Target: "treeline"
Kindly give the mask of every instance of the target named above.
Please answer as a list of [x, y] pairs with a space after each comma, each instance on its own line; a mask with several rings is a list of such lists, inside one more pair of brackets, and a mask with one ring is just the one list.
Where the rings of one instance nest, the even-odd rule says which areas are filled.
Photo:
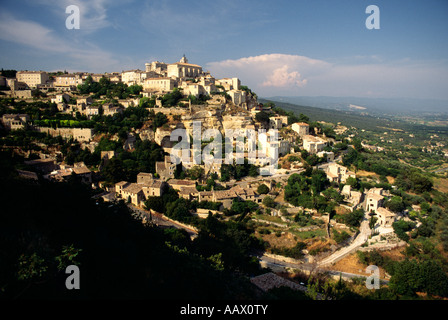
[[94, 128], [95, 126], [95, 121], [91, 120], [70, 120], [50, 119], [45, 119], [41, 120], [34, 120], [33, 123], [36, 126], [44, 127], [59, 128]]
[[0, 98], [0, 116], [11, 113], [16, 114], [28, 114], [31, 120], [38, 120], [44, 118], [54, 117], [58, 112], [57, 105], [56, 103], [46, 102], [40, 101], [26, 102], [22, 100], [18, 101], [14, 98]]
[[131, 96], [139, 95], [143, 88], [142, 86], [138, 85], [133, 85], [129, 86], [121, 82], [115, 83], [111, 82], [109, 78], [103, 77], [97, 82], [93, 81], [92, 77], [89, 75], [86, 79], [83, 84], [79, 84], [77, 88], [80, 94], [93, 94], [92, 97], [93, 99], [97, 99], [101, 97], [101, 96], [105, 96], [110, 99], [116, 98], [119, 99], [125, 99]]
[[[163, 150], [159, 145], [152, 141], [146, 140], [142, 141], [138, 137], [131, 152], [124, 150], [122, 141], [113, 141], [106, 138], [102, 138], [93, 153], [88, 148], [82, 149], [79, 144], [68, 144], [62, 150], [65, 160], [68, 164], [72, 164], [76, 162], [83, 162], [88, 166], [92, 166], [97, 167], [101, 165], [101, 169], [99, 173], [100, 177], [107, 183], [112, 184], [123, 181], [135, 182], [138, 173], [142, 172], [155, 173], [155, 162], [163, 160]], [[101, 151], [115, 151], [114, 157], [104, 163], [101, 157]]]
[[430, 178], [418, 169], [410, 167], [400, 162], [396, 159], [390, 158], [394, 155], [387, 154], [385, 158], [385, 153], [375, 153], [361, 152], [362, 148], [357, 148], [355, 145], [355, 148], [350, 148], [347, 154], [342, 159], [343, 164], [348, 167], [352, 165], [357, 169], [373, 172], [381, 176], [391, 176], [396, 178], [394, 183], [397, 187], [406, 191], [410, 190], [419, 193], [421, 193], [432, 190], [433, 184]]
[[324, 171], [317, 169], [313, 169], [309, 168], [309, 169], [299, 174], [295, 173], [290, 176], [284, 191], [284, 199], [288, 202], [295, 206], [299, 206], [316, 209], [320, 212], [333, 212], [336, 202], [331, 199], [331, 194], [327, 197], [319, 194], [326, 189], [330, 184], [329, 180], [328, 180]]
[[121, 113], [116, 113], [112, 115], [107, 116], [101, 115], [94, 115], [91, 119], [95, 124], [94, 126], [95, 132], [102, 133], [107, 133], [114, 134], [119, 133], [120, 137], [127, 137], [127, 133], [133, 129], [138, 129], [142, 127], [145, 121], [150, 119], [154, 117], [154, 113], [149, 112], [148, 110], [142, 107], [136, 107], [130, 106], [122, 111]]
[[258, 166], [249, 163], [248, 159], [244, 159], [244, 164], [223, 164], [220, 169], [221, 174], [220, 181], [224, 182], [229, 180], [234, 179], [238, 180], [246, 176], [255, 177], [259, 175]]
[[446, 260], [438, 253], [431, 241], [425, 240], [417, 247], [415, 246], [407, 247], [405, 251], [406, 255], [405, 259], [401, 261], [395, 261], [375, 250], [370, 252], [366, 252], [358, 251], [358, 260], [365, 265], [375, 265], [384, 268], [387, 273], [392, 275], [387, 288], [383, 288], [374, 293], [373, 298], [377, 298], [390, 300], [403, 299], [418, 299], [418, 293], [425, 293], [432, 296], [444, 297], [448, 297], [448, 277], [446, 267]]

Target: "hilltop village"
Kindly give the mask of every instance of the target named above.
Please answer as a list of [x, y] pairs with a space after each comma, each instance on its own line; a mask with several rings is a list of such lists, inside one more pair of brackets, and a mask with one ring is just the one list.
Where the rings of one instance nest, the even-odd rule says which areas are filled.
[[[347, 127], [311, 121], [306, 115], [287, 112], [271, 103], [260, 103], [256, 94], [235, 77], [217, 79], [199, 65], [191, 64], [184, 55], [179, 62], [167, 63], [156, 61], [145, 64], [145, 70], [130, 70], [104, 74], [33, 71], [17, 71], [15, 76], [0, 76], [3, 97], [1, 123], [3, 138], [2, 150], [22, 160], [16, 168], [16, 175], [29, 181], [77, 181], [93, 189], [95, 201], [103, 203], [124, 202], [141, 216], [143, 223], [156, 223], [155, 218], [170, 220], [177, 227], [194, 232], [193, 219], [206, 219], [211, 215], [223, 220], [249, 219], [257, 237], [268, 243], [265, 257], [299, 265], [316, 265], [323, 268], [358, 250], [391, 249], [405, 245], [406, 236], [393, 227], [397, 221], [412, 225], [409, 213], [418, 214], [421, 206], [401, 207], [394, 193], [393, 179], [356, 170], [349, 166], [356, 152], [367, 145], [351, 136]], [[187, 161], [173, 164], [171, 154], [179, 140], [171, 139], [174, 130], [183, 129], [190, 140], [194, 136], [194, 122], [200, 122], [202, 132], [212, 128], [225, 135], [226, 130], [249, 130], [265, 132], [266, 139], [256, 144], [256, 151], [262, 151], [270, 159], [276, 158], [275, 170], [266, 175], [264, 170], [273, 163], [259, 160], [248, 162], [248, 144], [242, 145], [243, 163], [210, 163]], [[211, 138], [201, 140], [200, 147], [202, 151], [215, 141]], [[239, 145], [235, 139], [230, 142], [234, 152]], [[192, 148], [188, 154], [190, 160], [195, 152]]]
[[[149, 197], [161, 197], [168, 187], [176, 190], [181, 198], [221, 204], [212, 210], [198, 208], [192, 213], [204, 218], [211, 212], [223, 214], [223, 210], [230, 210], [235, 201], [251, 201], [261, 206], [261, 211], [277, 217], [309, 209], [292, 205], [283, 199], [277, 199], [282, 210], [277, 209], [264, 198], [276, 198], [280, 185], [285, 187], [291, 174], [304, 172], [309, 163], [300, 160], [312, 157], [312, 164], [323, 171], [331, 184], [344, 186], [339, 192], [345, 203], [344, 207], [351, 211], [361, 208], [367, 213], [375, 213], [378, 218], [377, 227], [387, 233], [392, 232], [391, 226], [398, 216], [381, 205], [383, 198], [390, 194], [380, 188], [372, 188], [362, 192], [354, 190], [346, 181], [356, 179], [356, 174], [340, 164], [342, 152], [335, 153], [333, 146], [342, 143], [331, 137], [327, 137], [322, 127], [310, 126], [305, 116], [301, 121], [282, 112], [278, 113], [272, 106], [258, 103], [256, 94], [242, 84], [238, 78], [228, 78], [216, 79], [199, 65], [191, 64], [184, 55], [179, 62], [169, 64], [157, 61], [145, 64], [145, 70], [128, 70], [120, 73], [102, 74], [81, 73], [49, 75], [46, 71], [18, 71], [15, 78], [2, 77], [3, 85], [11, 88], [6, 93], [8, 97], [33, 101], [47, 101], [55, 108], [55, 115], [60, 115], [70, 125], [64, 125], [62, 120], [55, 124], [48, 120], [32, 119], [31, 115], [24, 113], [2, 114], [2, 125], [7, 130], [31, 130], [81, 143], [80, 148], [94, 152], [106, 136], [111, 140], [123, 142], [123, 150], [133, 151], [137, 140], [151, 140], [161, 147], [164, 156], [154, 164], [154, 172], [139, 172], [133, 180], [111, 183], [102, 179], [101, 170], [115, 156], [116, 150], [101, 150], [101, 164], [96, 168], [81, 162], [67, 163], [59, 149], [44, 149], [38, 152], [27, 151], [25, 165], [32, 169], [18, 171], [22, 176], [37, 180], [38, 174], [47, 179], [63, 181], [75, 175], [94, 188], [105, 191], [97, 196], [106, 201], [116, 201], [121, 199], [139, 208], [145, 208]], [[240, 177], [228, 176], [227, 164], [204, 164], [184, 163], [179, 166], [171, 162], [170, 156], [173, 146], [170, 136], [175, 129], [183, 128], [192, 136], [193, 121], [201, 121], [202, 130], [216, 129], [223, 133], [229, 129], [265, 129], [268, 137], [271, 131], [279, 130], [278, 141], [267, 142], [265, 152], [269, 155], [277, 151], [280, 162], [274, 176], [259, 175], [263, 164], [255, 165]], [[92, 127], [75, 127], [69, 122], [82, 123], [103, 116], [122, 114], [129, 108], [144, 108], [153, 114], [153, 119], [146, 121], [138, 128], [132, 128], [127, 132], [108, 136]], [[85, 88], [100, 84], [121, 84], [136, 91], [125, 98], [113, 99], [108, 91], [105, 95], [91, 94]], [[16, 148], [16, 152], [22, 152], [21, 148]], [[175, 102], [166, 103], [169, 98]], [[203, 149], [208, 142], [202, 142]]]

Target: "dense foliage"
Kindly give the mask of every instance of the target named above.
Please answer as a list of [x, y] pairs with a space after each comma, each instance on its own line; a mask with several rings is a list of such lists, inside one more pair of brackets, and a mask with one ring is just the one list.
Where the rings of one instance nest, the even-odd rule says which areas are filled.
[[[243, 271], [258, 272], [258, 264], [247, 255], [248, 250], [257, 242], [243, 225], [222, 223], [211, 217], [204, 222], [198, 239], [193, 241], [181, 230], [165, 230], [143, 226], [140, 221], [133, 219], [124, 203], [113, 205], [93, 202], [89, 190], [75, 181], [55, 184], [42, 181], [40, 185], [32, 184], [7, 177], [12, 173], [1, 172], [2, 198], [3, 207], [0, 213], [0, 245], [1, 249], [0, 296], [7, 299], [17, 298], [22, 299], [46, 298], [131, 299], [135, 298], [154, 299], [209, 299], [218, 298], [222, 299], [247, 298], [254, 296], [253, 288], [249, 282], [232, 271], [237, 269]], [[65, 267], [69, 264], [78, 264], [81, 274], [81, 290], [66, 290], [65, 285]], [[27, 201], [23, 201], [22, 194], [27, 194]]]

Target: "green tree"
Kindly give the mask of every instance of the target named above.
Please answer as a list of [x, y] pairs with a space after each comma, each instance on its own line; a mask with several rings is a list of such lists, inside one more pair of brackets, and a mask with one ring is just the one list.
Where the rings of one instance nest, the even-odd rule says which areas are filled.
[[160, 112], [157, 112], [155, 115], [153, 122], [154, 128], [157, 128], [162, 126], [169, 121], [166, 115]]
[[385, 207], [392, 211], [396, 213], [400, 213], [404, 211], [406, 207], [406, 206], [401, 197], [397, 196], [393, 196], [390, 200], [385, 203]]
[[269, 191], [269, 187], [264, 184], [260, 184], [257, 189], [257, 193], [262, 194], [267, 194]]
[[263, 200], [262, 201], [263, 205], [264, 205], [269, 208], [274, 208], [276, 203], [275, 202], [273, 198], [269, 196], [265, 196]]
[[358, 209], [351, 212], [348, 214], [344, 215], [344, 223], [348, 225], [349, 226], [355, 227], [359, 227], [362, 220], [364, 216], [364, 210], [362, 209]]
[[270, 119], [269, 120], [269, 115], [265, 112], [263, 111], [261, 111], [257, 113], [255, 117], [256, 121], [263, 123], [269, 123]]
[[415, 227], [416, 224], [414, 222], [410, 222], [403, 220], [399, 220], [395, 222], [394, 222], [392, 226], [394, 230], [394, 231], [401, 240], [408, 241], [409, 239], [409, 237], [406, 232], [410, 231], [411, 230]]

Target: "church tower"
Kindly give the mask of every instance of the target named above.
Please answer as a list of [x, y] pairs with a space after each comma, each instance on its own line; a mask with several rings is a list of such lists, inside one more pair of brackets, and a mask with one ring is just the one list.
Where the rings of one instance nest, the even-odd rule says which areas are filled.
[[182, 63], [188, 63], [188, 59], [186, 58], [185, 54], [184, 54], [180, 61]]

